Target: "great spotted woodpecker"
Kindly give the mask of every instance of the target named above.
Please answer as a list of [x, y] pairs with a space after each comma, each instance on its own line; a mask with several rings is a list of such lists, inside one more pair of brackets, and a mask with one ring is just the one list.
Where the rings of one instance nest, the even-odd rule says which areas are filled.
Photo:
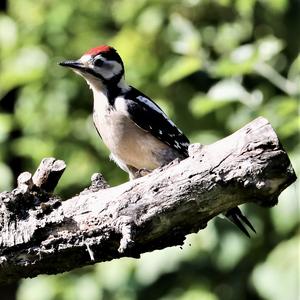
[[[110, 156], [117, 164], [121, 168], [129, 174], [130, 179], [134, 179], [170, 162], [176, 158], [183, 159], [188, 157], [189, 140], [183, 133], [151, 99], [133, 87], [126, 84], [124, 77], [124, 65], [121, 58], [114, 48], [104, 45], [90, 49], [80, 59], [61, 62], [61, 66], [68, 67], [84, 78], [93, 92], [94, 102], [93, 120], [98, 133], [111, 152]], [[253, 227], [246, 217], [241, 213], [240, 209], [237, 207], [228, 211], [225, 216], [235, 224], [249, 237], [249, 233], [243, 224], [255, 231]]]

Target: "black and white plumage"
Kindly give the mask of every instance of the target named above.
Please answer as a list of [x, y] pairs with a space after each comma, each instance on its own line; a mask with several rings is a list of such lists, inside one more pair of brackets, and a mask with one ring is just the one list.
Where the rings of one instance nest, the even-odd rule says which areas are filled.
[[[69, 67], [86, 80], [93, 92], [94, 100], [94, 107], [93, 120], [98, 133], [111, 152], [110, 157], [124, 170], [128, 173], [131, 179], [141, 176], [150, 172], [154, 169], [170, 162], [176, 158], [183, 159], [188, 157], [188, 152], [189, 140], [182, 132], [167, 116], [158, 105], [145, 95], [133, 87], [126, 84], [124, 78], [124, 66], [121, 58], [113, 47], [105, 46], [100, 46], [91, 49], [84, 54], [79, 60], [62, 62], [60, 65]], [[244, 224], [254, 231], [254, 229], [251, 224], [237, 207], [227, 212], [226, 216], [240, 228], [245, 234], [249, 236]]]
[[184, 158], [188, 157], [188, 147], [190, 143], [188, 139], [183, 133], [167, 116], [156, 103], [155, 103], [148, 97], [133, 87], [129, 87], [131, 88], [123, 95], [128, 106], [128, 111], [131, 119], [140, 127], [145, 130], [149, 132], [158, 139], [172, 148], [178, 151], [182, 156]]
[[182, 159], [188, 157], [188, 149], [189, 141], [186, 137], [167, 116], [158, 105], [154, 103], [151, 99], [133, 87], [126, 84], [124, 80], [124, 66], [120, 57], [113, 48], [106, 46], [101, 46], [87, 51], [78, 61], [68, 61], [61, 63], [61, 65], [70, 67], [77, 73], [85, 78], [93, 92], [94, 96], [94, 112], [93, 117], [95, 126], [102, 139], [111, 152], [111, 158], [124, 170], [128, 172], [131, 178], [140, 176], [139, 170], [150, 171], [173, 160], [178, 157]]

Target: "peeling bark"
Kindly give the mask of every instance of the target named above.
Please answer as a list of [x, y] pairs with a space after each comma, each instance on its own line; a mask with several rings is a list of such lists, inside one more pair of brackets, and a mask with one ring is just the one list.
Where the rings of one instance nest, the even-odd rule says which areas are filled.
[[27, 172], [21, 174], [18, 179], [18, 187], [11, 192], [0, 193], [0, 282], [6, 282], [28, 277], [33, 277], [39, 274], [54, 274], [87, 265], [122, 257], [139, 257], [142, 253], [177, 245], [182, 245], [186, 235], [205, 228], [208, 221], [218, 214], [243, 203], [252, 202], [262, 206], [271, 207], [277, 203], [279, 194], [297, 179], [286, 152], [282, 147], [273, 129], [266, 119], [258, 118], [233, 134], [211, 145], [191, 144], [189, 151], [190, 157], [180, 162], [176, 160], [144, 177], [110, 188], [101, 174], [93, 174], [91, 186], [76, 196], [64, 201], [51, 193], [55, 187], [65, 168], [64, 162], [50, 158], [43, 160], [37, 172], [32, 176]]

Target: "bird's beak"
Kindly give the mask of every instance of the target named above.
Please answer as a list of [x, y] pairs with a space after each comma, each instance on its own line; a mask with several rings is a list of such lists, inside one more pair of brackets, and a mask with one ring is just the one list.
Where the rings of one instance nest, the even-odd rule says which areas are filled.
[[68, 67], [74, 69], [82, 70], [86, 69], [86, 67], [83, 63], [78, 60], [68, 60], [66, 61], [60, 62], [59, 65], [64, 67]]

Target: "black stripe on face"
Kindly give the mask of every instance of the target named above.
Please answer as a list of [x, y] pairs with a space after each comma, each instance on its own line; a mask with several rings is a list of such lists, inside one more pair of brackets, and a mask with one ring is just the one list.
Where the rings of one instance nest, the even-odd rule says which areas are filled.
[[120, 73], [108, 79], [104, 78], [103, 76], [92, 69], [88, 68], [84, 68], [86, 69], [80, 69], [83, 71], [90, 74], [99, 79], [105, 84], [108, 85], [116, 84], [117, 85], [121, 79], [124, 74], [124, 69], [122, 69]]
[[124, 65], [122, 60], [118, 53], [117, 53], [115, 49], [113, 49], [107, 52], [103, 52], [102, 51], [101, 56], [107, 60], [115, 61], [121, 64], [123, 71], [124, 69]]
[[92, 69], [87, 68], [83, 71], [87, 73], [88, 73], [101, 80], [105, 86], [107, 90], [107, 97], [110, 104], [111, 105], [113, 106], [115, 101], [115, 98], [120, 94], [121, 90], [118, 86], [118, 84], [120, 81], [124, 73], [123, 68], [122, 71], [118, 74], [109, 79], [105, 79], [103, 76], [96, 72]]
[[83, 71], [90, 74], [104, 82], [108, 81], [100, 74], [94, 71], [93, 69], [89, 68], [85, 68]]

